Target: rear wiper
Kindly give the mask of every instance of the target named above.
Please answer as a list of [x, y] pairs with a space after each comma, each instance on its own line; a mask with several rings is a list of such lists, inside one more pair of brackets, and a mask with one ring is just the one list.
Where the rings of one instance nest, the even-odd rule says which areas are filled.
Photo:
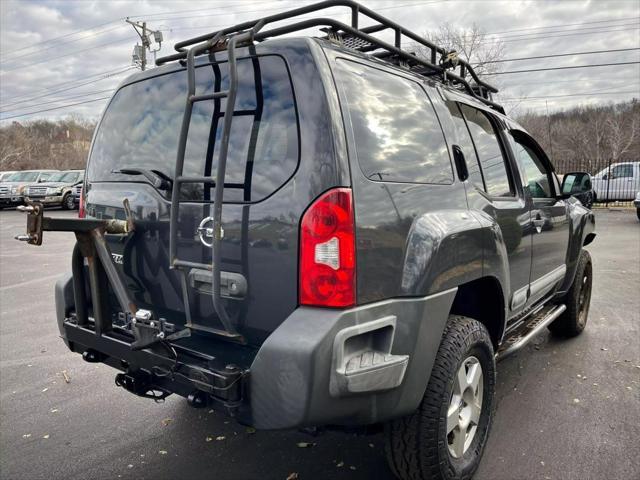
[[127, 167], [119, 169], [113, 170], [110, 172], [115, 174], [136, 175], [143, 175], [151, 184], [155, 189], [170, 191], [172, 188], [173, 183], [172, 179], [165, 174], [157, 170], [152, 170], [135, 167]]

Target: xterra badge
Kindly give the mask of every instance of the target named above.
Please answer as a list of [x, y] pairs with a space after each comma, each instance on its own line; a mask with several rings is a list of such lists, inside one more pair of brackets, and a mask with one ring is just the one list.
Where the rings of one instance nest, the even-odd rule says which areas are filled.
[[113, 259], [114, 263], [122, 265], [123, 263], [123, 255], [114, 253], [111, 254], [111, 255]]

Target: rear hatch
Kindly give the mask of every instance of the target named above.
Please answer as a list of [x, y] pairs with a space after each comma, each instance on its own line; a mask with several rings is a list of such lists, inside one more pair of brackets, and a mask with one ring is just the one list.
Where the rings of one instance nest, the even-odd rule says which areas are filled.
[[[297, 307], [297, 252], [299, 215], [304, 207], [296, 197], [294, 177], [298, 168], [300, 152], [299, 117], [290, 70], [284, 57], [274, 54], [239, 56], [237, 62], [239, 83], [230, 136], [222, 217], [223, 236], [221, 255], [223, 305], [235, 327], [248, 343], [259, 343]], [[151, 310], [156, 318], [165, 318], [172, 323], [190, 325], [195, 332], [215, 332], [223, 328], [212, 302], [211, 271], [201, 268], [170, 269], [169, 230], [171, 193], [162, 180], [173, 179], [179, 134], [185, 106], [187, 87], [186, 71], [179, 65], [164, 69], [162, 74], [141, 79], [120, 88], [104, 113], [93, 142], [87, 173], [86, 192], [86, 213], [88, 217], [125, 219], [123, 201], [127, 199], [136, 225], [134, 233], [125, 240], [108, 238], [110, 249], [132, 299], [138, 307]], [[212, 255], [209, 218], [215, 191], [213, 183], [193, 183], [180, 186], [180, 201], [177, 218], [177, 256], [181, 261], [211, 265]], [[226, 102], [224, 98], [194, 103], [187, 142], [183, 175], [215, 177]], [[227, 90], [229, 81], [227, 61], [201, 63], [196, 68], [196, 95], [204, 95]], [[125, 321], [123, 315], [113, 319], [116, 325]]]

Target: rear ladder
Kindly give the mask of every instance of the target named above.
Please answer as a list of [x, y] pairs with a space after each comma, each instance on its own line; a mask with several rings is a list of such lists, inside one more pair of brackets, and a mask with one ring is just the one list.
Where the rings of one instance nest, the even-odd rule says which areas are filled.
[[[212, 271], [212, 298], [214, 309], [224, 329], [203, 328], [204, 330], [229, 338], [242, 341], [242, 337], [233, 324], [223, 304], [221, 294], [221, 242], [223, 237], [222, 220], [222, 209], [225, 188], [241, 188], [245, 189], [244, 202], [250, 200], [250, 193], [246, 189], [250, 182], [253, 159], [248, 159], [244, 183], [225, 183], [225, 174], [232, 123], [238, 86], [238, 74], [235, 50], [238, 43], [248, 42], [253, 45], [253, 36], [263, 27], [260, 21], [254, 27], [246, 31], [227, 36], [220, 32], [210, 39], [189, 49], [186, 56], [187, 82], [187, 98], [179, 137], [170, 208], [170, 268], [180, 270], [183, 299], [187, 328], [202, 328], [192, 324], [187, 276], [189, 271], [194, 268]], [[212, 222], [212, 260], [211, 264], [198, 263], [179, 259], [177, 254], [178, 244], [178, 223], [181, 185], [189, 183], [202, 183], [215, 186], [215, 193], [210, 216], [204, 220]], [[186, 148], [193, 107], [196, 102], [210, 100], [219, 101], [226, 97], [225, 112], [221, 115], [223, 120], [223, 128], [215, 179], [210, 176], [183, 176]], [[229, 89], [208, 94], [196, 95], [195, 64], [196, 56], [224, 45], [225, 41], [227, 45], [229, 76]], [[243, 231], [246, 231], [248, 220], [248, 210], [243, 215]], [[256, 111], [240, 112], [253, 114], [255, 123], [259, 110], [259, 105]], [[218, 122], [219, 113], [215, 111], [213, 121]], [[252, 140], [257, 128], [252, 128]], [[209, 231], [201, 224], [200, 228]]]

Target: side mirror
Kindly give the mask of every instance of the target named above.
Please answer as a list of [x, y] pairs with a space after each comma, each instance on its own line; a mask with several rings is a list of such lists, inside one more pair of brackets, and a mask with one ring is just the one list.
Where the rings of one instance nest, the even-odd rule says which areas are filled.
[[563, 196], [568, 196], [586, 193], [590, 192], [592, 190], [591, 179], [590, 175], [585, 172], [572, 172], [564, 175], [561, 188]]
[[606, 173], [602, 176], [602, 180], [608, 180], [609, 178], [609, 174]]

